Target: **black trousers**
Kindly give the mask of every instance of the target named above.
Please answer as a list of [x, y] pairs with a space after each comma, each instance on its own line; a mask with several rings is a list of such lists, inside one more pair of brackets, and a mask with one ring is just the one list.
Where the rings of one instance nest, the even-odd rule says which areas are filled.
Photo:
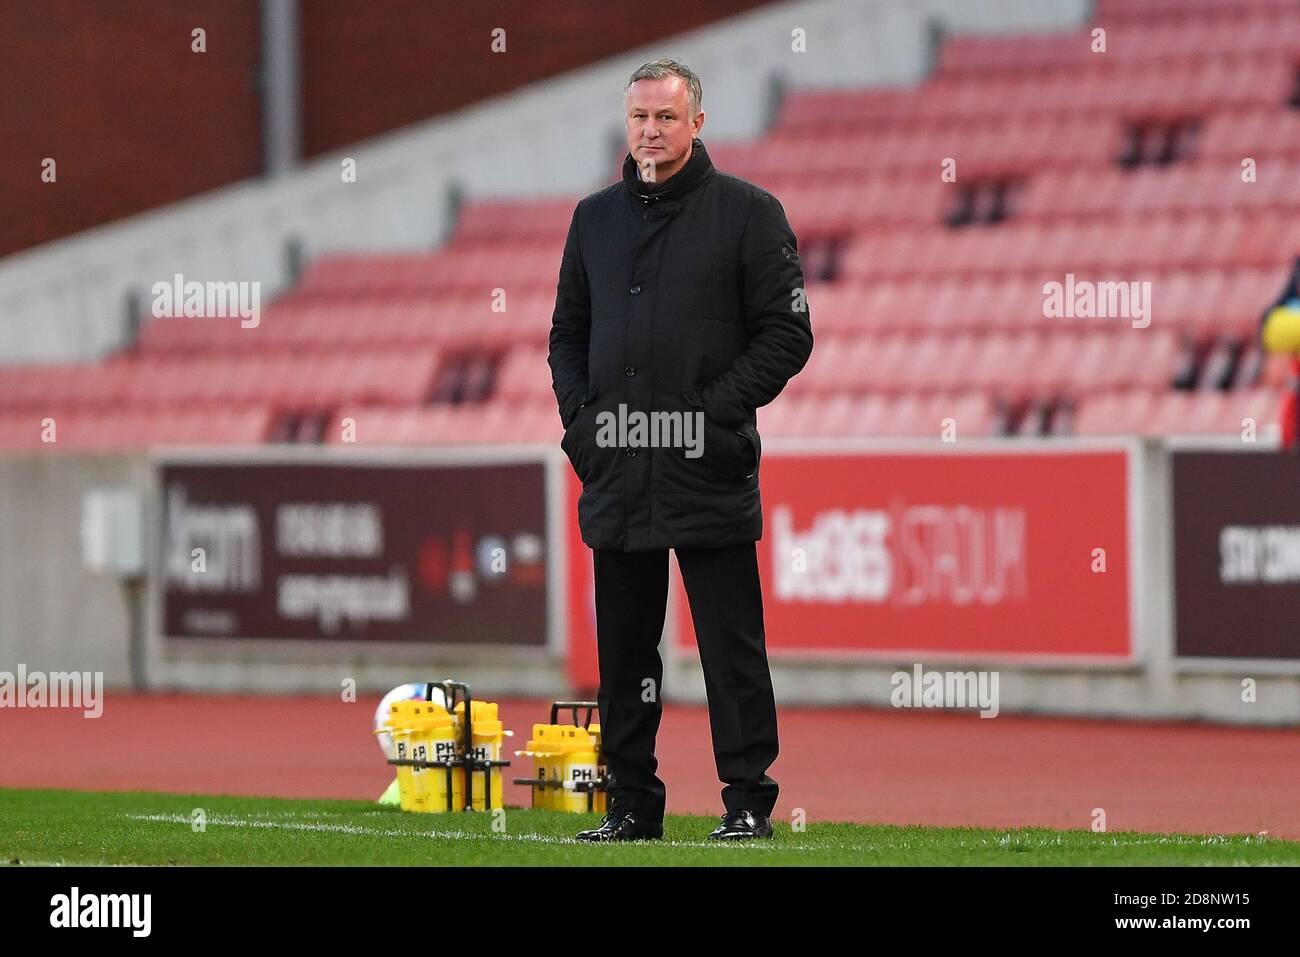
[[[770, 816], [777, 800], [778, 784], [766, 773], [778, 754], [777, 715], [766, 653], [756, 543], [718, 548], [675, 549], [693, 618], [705, 681], [715, 759], [726, 811], [748, 810]], [[629, 805], [647, 821], [663, 820], [666, 787], [656, 773], [655, 740], [660, 723], [663, 668], [658, 647], [665, 619], [668, 585], [668, 550], [632, 551], [593, 550], [600, 685], [598, 694], [603, 753], [609, 775], [609, 798]]]

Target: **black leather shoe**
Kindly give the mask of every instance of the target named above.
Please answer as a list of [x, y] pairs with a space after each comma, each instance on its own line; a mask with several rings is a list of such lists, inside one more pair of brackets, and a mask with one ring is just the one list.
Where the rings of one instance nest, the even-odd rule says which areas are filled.
[[773, 838], [773, 828], [769, 817], [746, 810], [741, 810], [722, 815], [722, 823], [706, 836], [711, 839], [731, 840], [753, 838]]
[[618, 809], [607, 811], [598, 827], [581, 831], [575, 835], [575, 840], [591, 842], [624, 841], [662, 838], [663, 834], [662, 822], [643, 822], [638, 820], [635, 812]]

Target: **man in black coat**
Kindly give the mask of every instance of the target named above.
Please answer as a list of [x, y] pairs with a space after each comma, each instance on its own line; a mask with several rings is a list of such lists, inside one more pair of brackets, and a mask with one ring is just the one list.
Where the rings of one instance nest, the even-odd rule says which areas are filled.
[[703, 123], [700, 80], [680, 63], [661, 59], [637, 69], [626, 89], [627, 155], [621, 182], [585, 197], [574, 210], [561, 263], [548, 359], [565, 434], [561, 444], [583, 485], [577, 513], [584, 542], [593, 549], [603, 755], [609, 772], [609, 811], [598, 828], [579, 833], [582, 840], [620, 840], [662, 836], [665, 793], [653, 749], [661, 714], [662, 663], [658, 651], [668, 592], [667, 549], [674, 549], [690, 603], [706, 685], [714, 750], [727, 813], [710, 838], [772, 836], [770, 819], [779, 788], [766, 772], [778, 753], [776, 711], [765, 647], [756, 542], [763, 534], [758, 479], [761, 450], [755, 410], [772, 401], [808, 360], [813, 341], [796, 238], [776, 197], [754, 185], [716, 170], [697, 135]]

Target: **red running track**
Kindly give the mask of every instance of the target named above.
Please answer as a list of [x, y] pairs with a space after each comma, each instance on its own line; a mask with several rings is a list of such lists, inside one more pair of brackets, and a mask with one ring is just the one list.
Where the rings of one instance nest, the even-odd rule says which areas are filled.
[[[1264, 729], [1190, 723], [1125, 722], [1001, 715], [991, 720], [963, 714], [847, 708], [784, 708], [780, 711], [781, 754], [771, 772], [782, 788], [776, 815], [788, 821], [794, 808], [803, 808], [808, 820], [963, 826], [1089, 828], [1093, 808], [1105, 808], [1108, 831], [1258, 833], [1300, 840], [1300, 736], [1295, 729]], [[112, 694], [107, 695], [102, 717], [87, 720], [76, 710], [0, 709], [0, 786], [375, 799], [391, 778], [369, 727], [378, 696], [347, 704], [336, 698]], [[720, 814], [721, 805], [703, 706], [667, 705], [659, 739], [660, 773], [667, 785], [669, 812]], [[512, 750], [523, 747], [533, 723], [547, 718], [548, 701], [501, 700], [501, 715], [515, 735], [503, 750], [517, 765], [506, 769], [506, 780], [532, 771]], [[528, 789], [510, 784], [506, 804], [527, 805]]]

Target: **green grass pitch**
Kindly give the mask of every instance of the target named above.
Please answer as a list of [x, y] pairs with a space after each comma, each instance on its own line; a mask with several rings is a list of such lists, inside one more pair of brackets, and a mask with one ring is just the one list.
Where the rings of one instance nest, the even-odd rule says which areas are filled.
[[[9, 865], [525, 865], [728, 865], [1300, 865], [1300, 843], [1264, 837], [1167, 835], [1032, 828], [1002, 830], [810, 822], [797, 833], [788, 821], [777, 821], [775, 839], [719, 845], [704, 839], [718, 818], [670, 814], [665, 824], [665, 840], [612, 845], [583, 845], [572, 840], [573, 832], [598, 822], [599, 816], [506, 808], [496, 830], [490, 813], [412, 814], [362, 801], [228, 797], [130, 792], [0, 789], [0, 862]], [[200, 831], [193, 824], [195, 809], [201, 809], [206, 823]]]

